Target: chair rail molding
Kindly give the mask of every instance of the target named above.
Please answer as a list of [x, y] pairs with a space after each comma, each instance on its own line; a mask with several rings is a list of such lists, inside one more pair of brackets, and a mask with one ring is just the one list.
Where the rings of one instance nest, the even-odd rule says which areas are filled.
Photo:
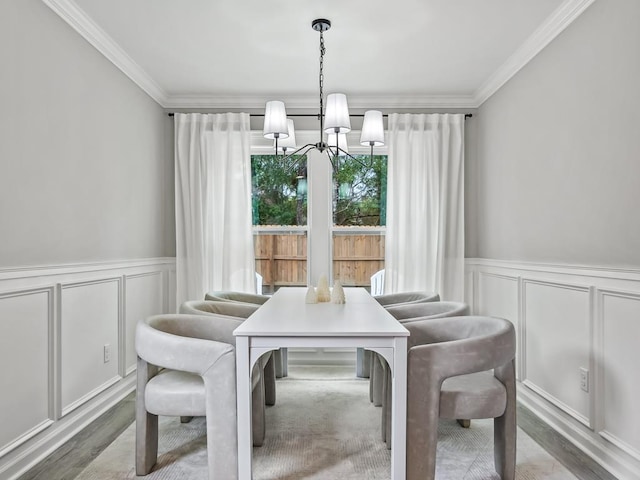
[[516, 360], [518, 368], [518, 400], [619, 479], [640, 480], [640, 414], [635, 406], [640, 395], [640, 383], [628, 380], [637, 377], [636, 367], [640, 362], [640, 350], [636, 347], [640, 334], [640, 269], [586, 265], [563, 265], [476, 258], [466, 258], [466, 298], [474, 314], [501, 316], [517, 324], [518, 348]]
[[135, 389], [135, 370], [132, 366], [135, 353], [133, 338], [137, 321], [150, 315], [175, 312], [175, 258], [161, 257], [71, 264], [0, 268], [0, 336], [3, 340], [0, 361], [13, 366], [2, 373], [1, 384], [13, 386], [0, 397], [0, 479], [15, 479], [53, 451]]

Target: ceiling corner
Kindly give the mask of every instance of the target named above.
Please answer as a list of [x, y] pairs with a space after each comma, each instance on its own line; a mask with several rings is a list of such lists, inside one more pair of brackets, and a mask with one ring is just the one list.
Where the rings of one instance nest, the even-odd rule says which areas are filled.
[[474, 94], [474, 102], [478, 108], [495, 93], [509, 80], [587, 9], [595, 0], [566, 0], [563, 4], [550, 15], [544, 23], [540, 25], [515, 53], [508, 58]]
[[167, 95], [161, 87], [108, 35], [83, 12], [72, 0], [41, 0], [54, 12], [118, 68], [155, 101], [164, 108], [167, 100]]

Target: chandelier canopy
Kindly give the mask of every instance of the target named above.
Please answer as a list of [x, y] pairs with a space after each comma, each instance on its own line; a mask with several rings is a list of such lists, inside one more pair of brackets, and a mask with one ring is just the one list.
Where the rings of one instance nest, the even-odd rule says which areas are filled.
[[[324, 100], [324, 77], [323, 70], [325, 49], [323, 33], [331, 28], [331, 22], [326, 19], [317, 19], [312, 22], [312, 28], [320, 34], [319, 104], [320, 138], [318, 143], [305, 145], [297, 149], [295, 138], [295, 132], [293, 120], [287, 118], [286, 110], [284, 102], [279, 100], [271, 100], [266, 103], [263, 133], [265, 138], [274, 140], [276, 155], [281, 152], [287, 159], [293, 155], [303, 155], [313, 148], [327, 153], [335, 170], [338, 163], [336, 159], [340, 156], [347, 156], [359, 161], [349, 154], [346, 139], [346, 134], [351, 131], [351, 125], [347, 99], [346, 95], [342, 93], [332, 93], [326, 96], [326, 105]], [[376, 110], [365, 111], [361, 133], [360, 144], [371, 147], [371, 156], [373, 156], [373, 146], [384, 146], [384, 135], [383, 116], [381, 112]]]

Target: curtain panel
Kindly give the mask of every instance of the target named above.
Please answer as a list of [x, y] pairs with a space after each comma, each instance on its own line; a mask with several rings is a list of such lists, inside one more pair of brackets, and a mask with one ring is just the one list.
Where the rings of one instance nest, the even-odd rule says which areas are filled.
[[252, 230], [251, 196], [250, 137], [249, 115], [244, 113], [208, 114], [175, 114], [175, 198], [176, 220], [176, 274], [177, 306], [188, 300], [202, 300], [208, 290], [233, 290], [245, 292], [255, 292], [255, 265]]
[[443, 300], [464, 301], [464, 114], [391, 114], [389, 118], [387, 217], [385, 272], [385, 293], [420, 290], [439, 293]]

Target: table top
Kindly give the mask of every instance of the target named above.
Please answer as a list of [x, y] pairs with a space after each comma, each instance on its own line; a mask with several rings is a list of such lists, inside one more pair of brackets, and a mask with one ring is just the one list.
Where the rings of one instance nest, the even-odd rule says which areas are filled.
[[279, 289], [272, 297], [234, 331], [235, 336], [306, 336], [310, 337], [333, 336], [340, 337], [361, 336], [409, 336], [409, 332], [363, 288], [345, 288], [346, 304], [336, 304], [328, 302], [313, 304], [305, 303], [307, 287], [289, 287]]

